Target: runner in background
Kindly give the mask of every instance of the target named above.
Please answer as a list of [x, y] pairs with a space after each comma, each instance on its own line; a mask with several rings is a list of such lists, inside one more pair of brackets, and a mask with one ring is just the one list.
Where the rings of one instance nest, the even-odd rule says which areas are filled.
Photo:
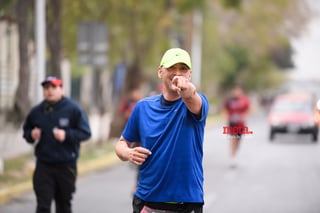
[[55, 200], [56, 213], [71, 213], [73, 196], [76, 191], [77, 169], [78, 160], [80, 153], [81, 143], [88, 140], [91, 136], [91, 130], [86, 112], [82, 108], [78, 103], [64, 96], [64, 90], [62, 80], [53, 76], [49, 76], [41, 83], [44, 99], [30, 110], [23, 124], [23, 138], [29, 143], [35, 145], [36, 166], [33, 175], [33, 187], [36, 197], [36, 213], [47, 213], [51, 212], [51, 203]]
[[[228, 127], [245, 127], [246, 124], [245, 124], [250, 107], [250, 103], [249, 99], [244, 93], [241, 87], [239, 86], [235, 86], [232, 90], [230, 95], [224, 100], [223, 107], [223, 111], [227, 118], [228, 123]], [[237, 167], [237, 163], [236, 156], [239, 149], [241, 137], [242, 135], [241, 133], [235, 134], [231, 132], [230, 135], [230, 151], [231, 165], [230, 163], [231, 168]]]
[[126, 123], [135, 105], [139, 100], [143, 98], [142, 91], [141, 93], [140, 88], [133, 88], [129, 93], [128, 97], [126, 98], [120, 103], [119, 112], [124, 116], [125, 122]]

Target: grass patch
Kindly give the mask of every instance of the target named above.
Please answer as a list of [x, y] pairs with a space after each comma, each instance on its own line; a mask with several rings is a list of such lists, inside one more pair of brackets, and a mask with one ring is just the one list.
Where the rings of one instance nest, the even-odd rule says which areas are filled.
[[102, 157], [111, 153], [114, 152], [114, 148], [113, 144], [109, 141], [107, 142], [103, 142], [91, 143], [83, 144], [81, 149], [81, 153], [79, 159], [79, 164], [86, 162]]
[[15, 158], [4, 160], [4, 172], [0, 177], [0, 189], [18, 183], [25, 181], [30, 179], [31, 181], [32, 173], [28, 167], [29, 165], [32, 161], [32, 154], [27, 154]]

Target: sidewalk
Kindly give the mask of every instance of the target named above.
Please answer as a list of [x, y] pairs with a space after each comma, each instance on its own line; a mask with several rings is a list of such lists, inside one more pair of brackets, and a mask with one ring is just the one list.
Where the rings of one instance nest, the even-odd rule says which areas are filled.
[[5, 159], [16, 157], [20, 155], [28, 153], [32, 151], [33, 147], [25, 142], [22, 137], [22, 132], [21, 128], [17, 129], [16, 129], [11, 126], [6, 126], [3, 128], [1, 128], [0, 137], [0, 158]]

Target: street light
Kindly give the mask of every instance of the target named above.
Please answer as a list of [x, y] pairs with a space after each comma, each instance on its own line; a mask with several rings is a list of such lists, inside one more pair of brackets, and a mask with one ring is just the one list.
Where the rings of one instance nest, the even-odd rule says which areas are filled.
[[191, 54], [193, 66], [192, 80], [199, 89], [201, 88], [201, 72], [202, 66], [201, 68], [202, 56], [202, 15], [200, 11], [196, 11], [193, 15], [193, 22], [192, 41], [192, 45], [191, 49], [192, 53]]
[[46, 44], [45, 39], [45, 26], [46, 28], [45, 21], [45, 0], [35, 0], [35, 8], [36, 14], [35, 12], [36, 18], [35, 16], [36, 24], [35, 32], [36, 38], [36, 68], [37, 89], [37, 99], [38, 103], [42, 98], [42, 90], [40, 86], [41, 82], [45, 77], [45, 48]]

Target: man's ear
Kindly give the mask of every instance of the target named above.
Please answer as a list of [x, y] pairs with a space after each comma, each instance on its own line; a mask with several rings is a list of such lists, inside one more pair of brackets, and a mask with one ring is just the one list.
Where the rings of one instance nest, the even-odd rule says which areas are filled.
[[65, 95], [65, 91], [63, 87], [61, 87], [61, 94], [64, 95]]
[[162, 79], [162, 75], [163, 69], [160, 67], [159, 66], [157, 71], [158, 75], [158, 78]]
[[192, 72], [191, 70], [188, 77], [189, 81], [191, 81], [192, 76]]

